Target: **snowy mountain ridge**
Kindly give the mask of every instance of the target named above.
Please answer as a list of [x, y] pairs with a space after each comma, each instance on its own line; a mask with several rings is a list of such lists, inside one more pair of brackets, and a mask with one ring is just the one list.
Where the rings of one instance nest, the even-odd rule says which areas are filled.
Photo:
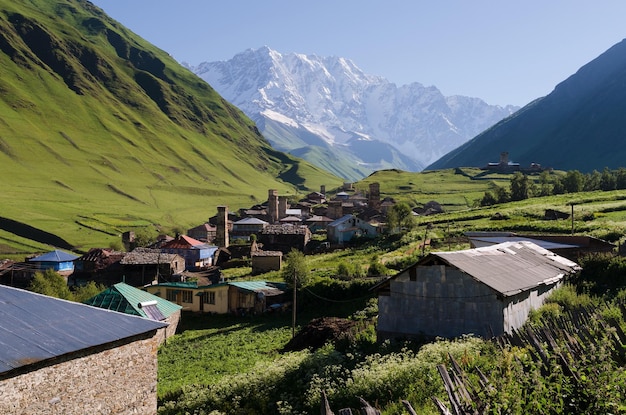
[[305, 149], [315, 147], [342, 160], [352, 171], [346, 173], [345, 168], [333, 172], [348, 179], [360, 178], [380, 168], [396, 168], [413, 171], [418, 171], [517, 110], [513, 105], [505, 107], [490, 105], [477, 98], [458, 96], [444, 97], [435, 86], [426, 87], [417, 82], [399, 87], [382, 77], [366, 74], [348, 59], [339, 57], [322, 57], [292, 53], [282, 54], [267, 47], [248, 49], [227, 61], [205, 62], [189, 69], [208, 82], [215, 90], [254, 120], [265, 137], [279, 150], [310, 155]]

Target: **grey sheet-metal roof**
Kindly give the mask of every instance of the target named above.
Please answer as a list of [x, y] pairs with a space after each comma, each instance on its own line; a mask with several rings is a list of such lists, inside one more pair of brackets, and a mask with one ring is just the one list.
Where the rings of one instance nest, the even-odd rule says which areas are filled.
[[441, 252], [431, 253], [418, 264], [426, 264], [438, 258], [450, 265], [455, 267], [491, 288], [504, 296], [511, 296], [543, 284], [549, 285], [554, 283], [566, 276], [581, 270], [580, 266], [574, 262], [553, 253], [529, 241], [504, 242], [503, 243], [486, 247], [450, 252]]
[[89, 348], [103, 345], [149, 332], [167, 326], [167, 324], [143, 318], [101, 309], [82, 304], [54, 298], [11, 287], [0, 285], [0, 376], [12, 370]]
[[478, 236], [476, 237], [469, 237], [470, 241], [477, 247], [481, 247], [498, 244], [506, 242], [511, 242], [528, 241], [536, 244], [543, 248], [550, 250], [559, 249], [574, 249], [578, 247], [576, 245], [554, 242], [536, 239], [523, 236]]

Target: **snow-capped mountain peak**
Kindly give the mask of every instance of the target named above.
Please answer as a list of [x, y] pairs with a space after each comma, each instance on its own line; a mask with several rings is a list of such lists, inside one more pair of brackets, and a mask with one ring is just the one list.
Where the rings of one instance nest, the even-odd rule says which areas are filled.
[[[359, 154], [363, 138], [377, 142], [377, 152], [383, 147], [391, 159], [362, 164], [373, 169], [394, 167], [409, 170], [419, 170], [512, 113], [518, 108], [492, 106], [477, 98], [457, 96], [444, 97], [436, 87], [425, 87], [417, 82], [399, 87], [382, 77], [366, 74], [350, 60], [342, 57], [323, 57], [293, 53], [282, 54], [266, 46], [255, 50], [250, 48], [227, 61], [202, 63], [190, 69], [210, 84], [223, 96], [237, 106], [259, 124], [259, 128], [275, 147], [286, 152], [308, 146], [321, 146], [338, 153], [345, 152], [356, 161], [373, 160], [373, 154]], [[360, 174], [369, 174], [367, 168]]]

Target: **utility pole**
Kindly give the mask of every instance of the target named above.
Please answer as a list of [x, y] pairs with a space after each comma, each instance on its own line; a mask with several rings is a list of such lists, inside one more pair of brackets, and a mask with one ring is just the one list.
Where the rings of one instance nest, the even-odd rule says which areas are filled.
[[292, 313], [292, 338], [296, 337], [295, 336], [296, 314], [296, 298], [297, 282], [297, 278], [295, 268], [293, 271], [293, 292]]

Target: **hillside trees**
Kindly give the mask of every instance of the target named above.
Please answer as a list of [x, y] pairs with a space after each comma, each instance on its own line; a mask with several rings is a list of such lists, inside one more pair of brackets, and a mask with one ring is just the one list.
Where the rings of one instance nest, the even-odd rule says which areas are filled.
[[389, 211], [387, 215], [387, 221], [389, 225], [390, 229], [398, 231], [401, 230], [411, 230], [415, 224], [412, 210], [409, 205], [405, 202], [399, 202], [394, 205]]
[[300, 250], [292, 249], [286, 257], [284, 266], [281, 272], [281, 275], [284, 281], [291, 287], [297, 286], [299, 288], [308, 285], [311, 280], [311, 276], [305, 255]]
[[552, 174], [547, 171], [542, 171], [536, 180], [521, 172], [516, 172], [511, 176], [508, 189], [503, 186], [496, 186], [494, 190], [485, 192], [483, 197], [478, 203], [482, 206], [489, 206], [499, 203], [524, 200], [536, 196], [546, 196], [587, 191], [606, 191], [626, 189], [626, 168], [620, 168], [616, 170], [605, 169], [601, 172], [595, 171], [585, 174], [577, 170], [568, 171], [564, 175]]
[[528, 177], [528, 176], [520, 172], [516, 172], [511, 179], [510, 183], [511, 201], [518, 201], [528, 199], [530, 196], [531, 186], [531, 182]]
[[33, 292], [53, 297], [78, 302], [82, 302], [96, 295], [106, 288], [91, 281], [83, 286], [77, 287], [72, 290], [67, 284], [63, 276], [51, 269], [35, 273], [34, 277], [28, 289]]

